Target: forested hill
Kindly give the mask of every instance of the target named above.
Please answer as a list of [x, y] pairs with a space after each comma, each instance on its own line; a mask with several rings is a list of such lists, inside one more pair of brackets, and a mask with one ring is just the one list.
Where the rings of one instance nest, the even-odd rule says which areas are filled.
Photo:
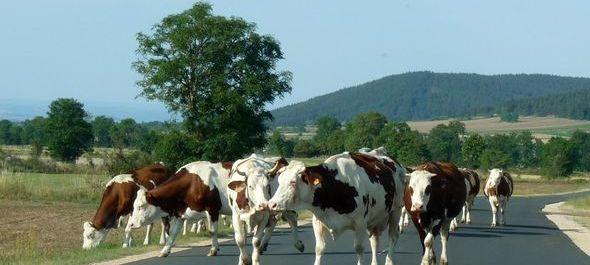
[[529, 98], [511, 101], [506, 104], [506, 109], [509, 111], [515, 111], [522, 115], [527, 115], [544, 116], [553, 115], [566, 118], [590, 120], [590, 89], [584, 89], [580, 90], [572, 91], [554, 95], [547, 95], [539, 97]]
[[590, 78], [561, 77], [552, 75], [528, 74], [485, 75], [457, 73], [413, 72], [389, 76], [357, 86], [346, 88], [299, 103], [283, 107], [272, 111], [274, 118], [273, 126], [279, 125], [298, 124], [314, 120], [323, 115], [332, 115], [343, 122], [362, 112], [375, 111], [382, 113], [392, 120], [421, 120], [448, 117], [464, 117], [482, 114], [491, 114], [509, 102], [522, 99], [537, 98], [548, 95], [565, 93], [585, 89], [590, 89]]

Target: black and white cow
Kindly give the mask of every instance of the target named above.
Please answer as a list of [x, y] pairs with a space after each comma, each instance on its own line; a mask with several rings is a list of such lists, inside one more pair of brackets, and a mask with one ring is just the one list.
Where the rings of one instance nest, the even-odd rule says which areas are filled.
[[363, 264], [363, 245], [369, 234], [372, 252], [372, 264], [377, 264], [376, 257], [380, 233], [388, 228], [389, 234], [389, 246], [385, 264], [393, 264], [393, 248], [399, 235], [398, 223], [400, 218], [403, 195], [403, 180], [405, 173], [404, 168], [392, 160], [386, 160], [364, 153], [350, 153], [347, 152], [330, 157], [321, 164], [316, 166], [305, 166], [302, 162], [292, 161], [285, 167], [279, 171], [279, 188], [267, 205], [271, 211], [306, 209], [313, 213], [313, 226], [316, 242], [315, 257], [315, 265], [320, 265], [326, 243], [326, 236], [331, 235], [334, 239], [347, 230], [354, 230], [355, 238], [354, 246], [357, 256], [357, 264]]

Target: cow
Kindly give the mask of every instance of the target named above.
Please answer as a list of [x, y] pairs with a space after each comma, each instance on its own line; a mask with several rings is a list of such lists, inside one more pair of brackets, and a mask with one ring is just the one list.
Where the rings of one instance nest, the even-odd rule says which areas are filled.
[[484, 189], [484, 194], [488, 199], [491, 207], [492, 213], [492, 220], [491, 227], [496, 227], [498, 224], [496, 218], [498, 207], [500, 210], [500, 220], [499, 225], [505, 225], [505, 213], [508, 201], [509, 201], [513, 193], [513, 180], [510, 174], [500, 169], [497, 168], [489, 170], [489, 177], [486, 182]]
[[[478, 174], [474, 170], [463, 168], [459, 168], [459, 170], [463, 176], [466, 187], [466, 191], [467, 195], [464, 207], [463, 208], [460, 222], [470, 224], [471, 222], [471, 214], [470, 216], [471, 209], [474, 203], [475, 198], [479, 191], [480, 187], [480, 179]], [[458, 228], [459, 220], [458, 222], [459, 215], [453, 219], [453, 220], [450, 226], [450, 231], [456, 231]]]
[[[189, 224], [190, 221], [193, 221], [192, 225], [189, 232], [198, 234], [208, 229], [207, 227], [210, 227], [210, 219], [207, 215], [205, 211], [199, 216], [197, 216], [191, 220], [187, 219], [186, 216], [183, 216], [184, 221], [183, 226], [183, 231], [182, 235], [187, 235], [187, 228]], [[231, 227], [228, 222], [227, 220], [227, 216], [222, 214], [221, 218], [223, 225], [227, 227]], [[207, 221], [207, 224], [204, 222]]]
[[231, 163], [213, 163], [205, 161], [199, 161], [190, 163], [182, 167], [168, 180], [152, 190], [142, 189], [138, 190], [134, 205], [133, 212], [128, 225], [128, 229], [137, 228], [148, 223], [159, 217], [170, 217], [170, 235], [160, 253], [160, 257], [168, 256], [182, 225], [182, 218], [195, 219], [202, 217], [202, 212], [206, 211], [210, 218], [211, 224], [211, 248], [207, 255], [212, 256], [217, 255], [219, 248], [217, 233], [220, 214], [230, 215], [231, 210], [227, 200], [226, 188]]
[[328, 233], [335, 239], [347, 230], [353, 230], [355, 237], [354, 245], [358, 264], [363, 264], [363, 245], [369, 234], [372, 253], [372, 265], [377, 264], [377, 252], [379, 237], [382, 231], [389, 229], [389, 246], [385, 264], [393, 264], [393, 248], [399, 235], [398, 223], [400, 218], [403, 195], [403, 179], [405, 172], [404, 168], [392, 159], [386, 159], [362, 152], [354, 153], [345, 152], [330, 157], [321, 164], [314, 166], [307, 166], [299, 161], [291, 161], [289, 165], [280, 170], [278, 180], [279, 186], [277, 191], [268, 203], [269, 209], [273, 212], [277, 211], [306, 209], [313, 213], [312, 224], [316, 241], [315, 254], [315, 265], [320, 265], [325, 248]]
[[442, 245], [441, 258], [441, 264], [448, 264], [447, 253], [447, 244], [449, 235], [450, 223], [460, 212], [465, 202], [467, 194], [464, 177], [455, 165], [451, 163], [437, 162], [427, 162], [417, 167], [410, 175], [409, 183], [405, 191], [404, 200], [405, 206], [418, 232], [423, 250], [422, 265], [436, 264], [436, 258], [433, 248], [433, 240], [440, 232]]
[[[283, 158], [266, 158], [253, 154], [247, 158], [239, 160], [235, 162], [230, 176], [231, 180], [228, 186], [228, 194], [232, 212], [232, 222], [234, 230], [235, 241], [240, 251], [239, 264], [259, 264], [259, 256], [266, 249], [277, 220], [275, 216], [270, 216], [267, 206], [267, 202], [275, 188], [273, 182], [278, 171], [286, 166], [289, 163]], [[293, 211], [281, 211], [282, 217], [290, 224], [295, 242], [295, 246], [301, 253], [304, 249], [304, 245], [297, 235], [297, 214]], [[246, 227], [250, 227], [253, 232], [252, 243], [253, 249], [251, 257], [245, 249], [246, 231]]]
[[[114, 177], [107, 183], [99, 206], [92, 220], [83, 224], [83, 249], [90, 249], [99, 245], [105, 238], [110, 229], [119, 227], [122, 220], [125, 216], [131, 214], [136, 193], [140, 188], [151, 189], [169, 178], [174, 172], [160, 163], [157, 163], [152, 165], [130, 171], [126, 174], [121, 174]], [[163, 219], [163, 227], [160, 242], [162, 245], [165, 238], [165, 232], [168, 228], [168, 223], [166, 219]], [[127, 247], [131, 245], [131, 234], [126, 230], [123, 247]], [[151, 223], [147, 224], [146, 236], [144, 240], [144, 245], [149, 244], [149, 236], [152, 227]]]
[[[389, 157], [389, 155], [383, 146], [372, 150], [369, 148], [364, 147], [358, 150], [359, 152], [366, 153], [370, 155], [373, 155]], [[404, 205], [402, 203], [401, 210], [401, 215], [398, 226], [401, 234], [402, 233], [405, 226], [408, 226], [409, 222], [409, 216], [406, 210]], [[406, 174], [405, 173], [404, 182], [404, 189], [405, 191], [405, 186], [407, 186], [409, 180], [409, 176], [407, 173], [412, 173], [413, 169], [408, 167], [404, 167]]]

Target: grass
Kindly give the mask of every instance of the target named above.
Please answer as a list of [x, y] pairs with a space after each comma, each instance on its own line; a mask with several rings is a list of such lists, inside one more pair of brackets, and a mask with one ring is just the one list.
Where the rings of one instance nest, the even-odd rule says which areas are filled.
[[566, 210], [570, 212], [574, 215], [574, 220], [578, 222], [584, 226], [590, 228], [590, 196], [584, 196], [586, 197], [581, 197], [570, 200], [566, 202]]
[[104, 186], [110, 177], [103, 175], [69, 174], [53, 174], [31, 173], [16, 173], [4, 171], [0, 173], [0, 199], [24, 200], [37, 201], [55, 201], [85, 203], [96, 202], [100, 200]]
[[[109, 233], [105, 242], [97, 248], [89, 251], [81, 250], [82, 240], [82, 223], [90, 219], [96, 209], [96, 204], [85, 204], [61, 202], [32, 202], [8, 200], [0, 200], [0, 264], [88, 264], [88, 263], [114, 259], [130, 255], [143, 253], [161, 249], [157, 244], [161, 227], [158, 223], [152, 233], [150, 246], [142, 246], [145, 229], [138, 229], [133, 231], [134, 247], [122, 249], [123, 229], [114, 229]], [[185, 236], [179, 235], [178, 244], [208, 240], [208, 231], [199, 235], [191, 234]], [[231, 229], [220, 224], [220, 236], [226, 236], [230, 233]]]
[[327, 157], [316, 157], [308, 158], [298, 157], [295, 157], [290, 159], [291, 160], [295, 160], [303, 162], [306, 166], [312, 166], [317, 165], [323, 162]]
[[556, 180], [534, 179], [520, 179], [516, 178], [514, 185], [514, 195], [521, 195], [544, 194], [549, 194], [567, 192], [590, 188], [590, 181], [584, 179], [566, 180]]

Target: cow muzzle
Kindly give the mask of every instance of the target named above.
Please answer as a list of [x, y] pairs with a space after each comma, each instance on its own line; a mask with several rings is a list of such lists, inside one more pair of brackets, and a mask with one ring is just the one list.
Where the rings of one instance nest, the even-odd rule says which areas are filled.
[[411, 211], [414, 212], [424, 212], [426, 210], [423, 204], [417, 203], [413, 203], [411, 207]]

